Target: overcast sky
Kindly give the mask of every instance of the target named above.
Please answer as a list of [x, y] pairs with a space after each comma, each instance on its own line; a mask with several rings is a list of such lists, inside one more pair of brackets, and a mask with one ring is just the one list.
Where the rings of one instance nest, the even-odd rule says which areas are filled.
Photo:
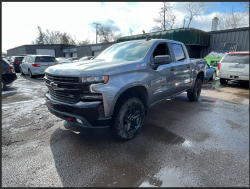
[[[2, 51], [6, 53], [8, 49], [27, 44], [31, 44], [38, 35], [37, 26], [40, 26], [44, 30], [55, 30], [69, 33], [76, 36], [77, 41], [82, 41], [88, 38], [95, 43], [95, 30], [91, 26], [91, 22], [99, 22], [117, 29], [121, 33], [127, 36], [130, 27], [133, 31], [133, 35], [142, 34], [142, 30], [149, 32], [154, 25], [153, 19], [159, 16], [159, 7], [161, 6], [161, 2], [111, 2], [71, 2], [2, 2]], [[237, 3], [229, 2], [207, 2], [206, 5], [207, 10], [204, 16], [193, 21], [190, 26], [199, 29], [206, 31], [210, 31], [213, 17], [222, 13], [231, 11], [233, 3], [236, 12], [241, 10]], [[178, 13], [178, 17], [181, 21], [179, 27], [182, 26], [184, 17], [186, 17], [188, 13], [184, 6], [185, 6], [186, 2], [178, 2], [173, 3], [174, 11]]]

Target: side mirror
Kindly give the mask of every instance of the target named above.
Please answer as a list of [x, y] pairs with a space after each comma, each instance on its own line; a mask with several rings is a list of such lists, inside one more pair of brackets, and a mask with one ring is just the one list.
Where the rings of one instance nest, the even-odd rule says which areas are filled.
[[167, 64], [171, 63], [171, 59], [169, 55], [158, 55], [160, 56], [155, 56], [154, 60], [154, 64], [162, 65], [163, 64]]

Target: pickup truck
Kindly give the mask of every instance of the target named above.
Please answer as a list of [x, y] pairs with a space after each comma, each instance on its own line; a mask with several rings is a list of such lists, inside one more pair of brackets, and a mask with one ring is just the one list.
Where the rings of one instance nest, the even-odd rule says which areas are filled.
[[205, 59], [190, 59], [187, 51], [183, 43], [171, 40], [157, 39], [147, 39], [145, 40], [136, 40], [114, 44], [105, 50], [92, 60], [67, 64], [61, 64], [49, 67], [45, 71], [44, 79], [49, 91], [45, 92], [46, 104], [52, 114], [63, 119], [72, 124], [78, 125], [87, 128], [108, 128], [118, 139], [129, 140], [135, 137], [138, 133], [143, 125], [144, 116], [148, 114], [149, 107], [160, 101], [171, 98], [187, 90], [187, 96], [190, 101], [197, 101], [201, 93], [201, 88], [206, 72], [207, 63]]

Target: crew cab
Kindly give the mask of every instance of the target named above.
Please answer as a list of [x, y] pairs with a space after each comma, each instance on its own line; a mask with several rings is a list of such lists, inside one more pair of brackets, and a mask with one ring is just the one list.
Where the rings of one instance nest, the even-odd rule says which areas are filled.
[[173, 97], [185, 91], [189, 100], [193, 101], [197, 101], [201, 93], [201, 88], [206, 72], [206, 67], [207, 63], [205, 59], [190, 59], [187, 51], [183, 43], [171, 40], [157, 39], [147, 39], [145, 40], [137, 40], [119, 43], [112, 45], [97, 56], [92, 60], [52, 66], [45, 70], [45, 80], [48, 90], [45, 94], [46, 100], [46, 104], [51, 113], [73, 124], [88, 128], [109, 128], [112, 133], [121, 140], [129, 140], [135, 137], [138, 133], [143, 125], [144, 116], [148, 114], [149, 107], [160, 101]]

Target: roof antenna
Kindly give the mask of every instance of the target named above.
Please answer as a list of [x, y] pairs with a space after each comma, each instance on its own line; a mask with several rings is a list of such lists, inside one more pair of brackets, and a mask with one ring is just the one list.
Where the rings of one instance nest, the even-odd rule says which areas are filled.
[[149, 37], [149, 35], [146, 39], [146, 41], [151, 40]]

